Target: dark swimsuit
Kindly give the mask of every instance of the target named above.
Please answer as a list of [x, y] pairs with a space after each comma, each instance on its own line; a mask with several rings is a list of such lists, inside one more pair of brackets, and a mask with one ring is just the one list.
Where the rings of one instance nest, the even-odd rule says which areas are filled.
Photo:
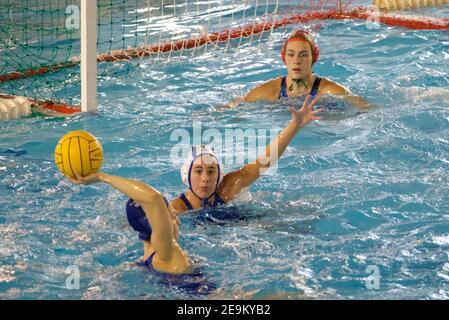
[[193, 269], [192, 273], [175, 275], [175, 274], [164, 273], [156, 270], [153, 266], [152, 262], [156, 252], [153, 252], [146, 261], [141, 261], [137, 263], [138, 266], [143, 267], [152, 273], [158, 276], [161, 284], [169, 286], [174, 286], [181, 289], [186, 292], [190, 294], [199, 295], [207, 295], [211, 293], [217, 289], [217, 286], [215, 284], [208, 281], [203, 273], [202, 269], [199, 266]]
[[[216, 199], [213, 205], [207, 202], [207, 204], [203, 204], [202, 209], [193, 214], [195, 221], [201, 224], [208, 223], [212, 223], [216, 225], [226, 225], [231, 224], [237, 221], [247, 220], [246, 214], [242, 212], [234, 207], [230, 207], [220, 206], [226, 204], [220, 197], [216, 191], [212, 196]], [[191, 204], [184, 193], [178, 197], [183, 201], [186, 206], [188, 210], [193, 210], [193, 206]]]
[[[321, 79], [319, 76], [315, 75], [315, 78], [310, 94], [312, 98], [315, 98], [318, 93], [319, 86], [321, 81]], [[286, 98], [288, 97], [286, 85], [286, 77], [283, 77], [281, 83], [281, 90], [279, 96], [279, 98]]]
[[[211, 197], [213, 196], [215, 200], [214, 204], [210, 204], [207, 200], [204, 200], [202, 203], [202, 208], [204, 209], [212, 207], [216, 207], [216, 206], [225, 204], [225, 203], [220, 197], [217, 192], [214, 192], [214, 193]], [[182, 193], [179, 197], [184, 203], [189, 211], [194, 209], [184, 193]]]
[[[129, 199], [126, 205], [126, 212], [128, 221], [134, 230], [138, 232], [138, 238], [141, 240], [150, 240], [152, 231], [152, 229], [148, 221], [145, 213], [141, 206], [131, 199]], [[205, 209], [225, 204], [216, 191], [214, 193], [211, 197], [215, 197], [215, 202], [212, 204], [207, 201], [207, 199], [203, 200], [202, 205], [202, 209]], [[179, 196], [179, 197], [184, 203], [189, 210], [193, 210], [193, 206], [191, 204], [184, 193]], [[165, 204], [168, 209], [169, 203], [167, 199], [163, 197]]]
[[[152, 231], [151, 227], [148, 221], [145, 213], [141, 206], [136, 203], [133, 199], [129, 199], [126, 205], [126, 212], [128, 221], [134, 230], [138, 232], [138, 238], [141, 240], [150, 240]], [[168, 209], [169, 203], [167, 199], [163, 197], [165, 204]]]
[[[207, 281], [200, 267], [194, 268], [191, 273], [187, 274], [175, 275], [158, 271], [154, 269], [152, 262], [156, 252], [154, 252], [144, 261], [139, 261], [137, 265], [144, 268], [160, 277], [161, 284], [178, 287], [191, 294], [207, 295], [216, 289], [216, 285]], [[131, 199], [129, 199], [126, 206], [126, 209], [128, 221], [134, 230], [138, 232], [140, 240], [150, 240], [152, 231], [151, 227], [142, 208]], [[164, 197], [164, 201], [168, 209], [169, 205], [168, 200]]]

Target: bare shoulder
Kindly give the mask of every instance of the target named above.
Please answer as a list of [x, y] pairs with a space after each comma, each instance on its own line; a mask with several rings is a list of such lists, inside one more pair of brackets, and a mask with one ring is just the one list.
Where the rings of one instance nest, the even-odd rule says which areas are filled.
[[351, 94], [350, 90], [343, 86], [333, 81], [323, 77], [320, 84], [319, 90], [319, 94], [325, 94], [344, 95], [351, 95]]
[[239, 170], [230, 172], [224, 175], [223, 180], [220, 184], [217, 189], [217, 192], [220, 197], [224, 202], [228, 202], [234, 198], [234, 185], [235, 187], [237, 181], [241, 176], [241, 169]]
[[170, 204], [171, 204], [173, 208], [177, 215], [178, 214], [182, 214], [186, 212], [187, 210], [187, 208], [184, 202], [183, 202], [179, 197], [172, 200], [171, 200]]
[[279, 94], [281, 89], [280, 86], [282, 80], [282, 76], [277, 78], [273, 79], [262, 84], [251, 90], [245, 97], [245, 102], [253, 102], [261, 100], [274, 101], [278, 100]]
[[319, 94], [329, 94], [340, 95], [355, 107], [361, 110], [370, 110], [373, 106], [363, 98], [359, 96], [353, 94], [350, 90], [343, 86], [326, 78], [322, 78], [322, 82], [320, 85]]
[[217, 192], [221, 199], [226, 202], [227, 201], [231, 200], [229, 196], [231, 187], [235, 181], [237, 176], [236, 172], [230, 172], [226, 174], [225, 174], [222, 181], [218, 187], [217, 188]]

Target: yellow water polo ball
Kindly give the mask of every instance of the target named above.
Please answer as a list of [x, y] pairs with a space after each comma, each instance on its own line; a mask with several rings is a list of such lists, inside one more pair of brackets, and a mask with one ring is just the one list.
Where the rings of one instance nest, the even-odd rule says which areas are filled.
[[75, 171], [84, 177], [99, 171], [100, 168], [103, 161], [103, 150], [101, 144], [93, 135], [85, 131], [80, 130], [74, 131], [68, 133], [61, 138], [55, 148], [55, 162], [60, 172], [73, 178], [76, 178]]

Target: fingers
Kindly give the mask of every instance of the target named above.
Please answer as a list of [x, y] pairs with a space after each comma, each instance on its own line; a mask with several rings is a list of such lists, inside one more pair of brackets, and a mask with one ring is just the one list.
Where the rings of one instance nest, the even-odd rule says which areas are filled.
[[319, 108], [315, 110], [312, 112], [312, 115], [316, 115], [316, 114], [321, 112], [325, 109], [321, 108]]
[[311, 96], [309, 95], [307, 95], [305, 101], [303, 103], [302, 108], [301, 106], [300, 110], [305, 110], [303, 109], [307, 108], [308, 104], [308, 100], [309, 101]]
[[78, 180], [81, 180], [79, 179], [83, 177], [78, 173], [79, 172], [73, 171]]
[[315, 105], [319, 98], [318, 94], [311, 102], [309, 105], [309, 108], [311, 108]]
[[315, 110], [316, 111], [311, 112], [312, 118], [312, 120], [321, 120], [321, 117], [317, 116], [316, 115], [324, 110], [323, 108], [319, 108]]
[[306, 110], [311, 110], [312, 108], [316, 103], [319, 99], [319, 95], [317, 95], [309, 104], [309, 102], [312, 97], [311, 95], [307, 95], [306, 99], [305, 100], [301, 109], [301, 110], [308, 109]]
[[80, 183], [79, 180], [77, 180], [67, 175], [65, 175], [67, 179], [71, 182], [75, 184], [79, 184]]
[[319, 108], [313, 111], [313, 107], [319, 99], [319, 96], [316, 96], [309, 104], [310, 98], [311, 100], [311, 95], [308, 95], [305, 100], [301, 109], [297, 110], [293, 107], [289, 107], [288, 109], [292, 114], [292, 116], [297, 116], [301, 113], [305, 115], [307, 114], [313, 117], [318, 113], [323, 111], [323, 108]]
[[303, 104], [303, 106], [307, 106], [309, 101], [310, 101], [311, 96], [309, 95], [308, 94]]
[[84, 184], [86, 183], [86, 179], [81, 175], [78, 172], [74, 171], [73, 171], [76, 177], [76, 179], [72, 178], [72, 181], [77, 184]]
[[288, 110], [293, 114], [291, 115], [295, 115], [297, 112], [295, 108], [293, 107], [289, 107]]

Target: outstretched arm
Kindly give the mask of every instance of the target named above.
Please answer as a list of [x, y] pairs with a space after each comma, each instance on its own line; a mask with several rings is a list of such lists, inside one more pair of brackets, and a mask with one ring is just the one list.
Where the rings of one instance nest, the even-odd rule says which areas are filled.
[[246, 95], [237, 97], [231, 102], [225, 105], [226, 108], [233, 108], [237, 107], [240, 103], [245, 102], [270, 101], [276, 101], [279, 96], [281, 77], [273, 79], [262, 84], [250, 90]]
[[348, 89], [343, 86], [327, 79], [323, 81], [323, 87], [320, 91], [320, 94], [332, 94], [340, 96], [347, 102], [357, 109], [362, 110], [368, 110], [374, 107], [373, 105], [368, 102], [363, 98], [357, 95], [355, 95]]
[[245, 102], [255, 102], [259, 100], [269, 100], [265, 97], [267, 96], [267, 92], [266, 85], [265, 83], [264, 85], [257, 87], [253, 89], [245, 95], [236, 97], [234, 100], [223, 106], [226, 108], [233, 108], [238, 107], [240, 103]]
[[265, 154], [261, 155], [256, 161], [246, 165], [240, 169], [226, 174], [219, 188], [218, 192], [224, 201], [230, 201], [243, 189], [249, 186], [257, 180], [260, 176], [262, 171], [266, 170], [277, 162], [280, 157], [299, 130], [313, 120], [321, 119], [317, 115], [322, 109], [313, 110], [313, 105], [317, 102], [318, 97], [309, 103], [311, 97], [308, 96], [300, 110], [290, 107], [289, 109], [292, 114], [292, 119], [289, 123], [280, 133], [277, 138], [268, 145], [265, 150]]
[[150, 186], [135, 180], [127, 179], [122, 177], [109, 175], [101, 172], [95, 173], [86, 177], [82, 177], [76, 173], [77, 179], [67, 178], [76, 184], [89, 184], [97, 182], [103, 182], [108, 184], [125, 194], [141, 205], [152, 228], [151, 243], [158, 256], [162, 260], [167, 261], [171, 260], [174, 249], [177, 244], [174, 240], [171, 214], [166, 206], [162, 196], [158, 191]]
[[349, 103], [356, 108], [360, 110], [368, 110], [373, 108], [374, 106], [361, 97], [356, 95], [350, 94], [351, 95], [347, 95], [343, 96], [344, 100], [345, 100]]
[[78, 184], [89, 184], [99, 182], [107, 183], [116, 189], [120, 191], [140, 204], [145, 204], [143, 203], [149, 202], [158, 196], [162, 196], [157, 190], [148, 185], [138, 181], [125, 178], [118, 176], [114, 176], [101, 172], [95, 173], [91, 175], [84, 177], [75, 172], [77, 179], [72, 179], [68, 177], [73, 183]]

